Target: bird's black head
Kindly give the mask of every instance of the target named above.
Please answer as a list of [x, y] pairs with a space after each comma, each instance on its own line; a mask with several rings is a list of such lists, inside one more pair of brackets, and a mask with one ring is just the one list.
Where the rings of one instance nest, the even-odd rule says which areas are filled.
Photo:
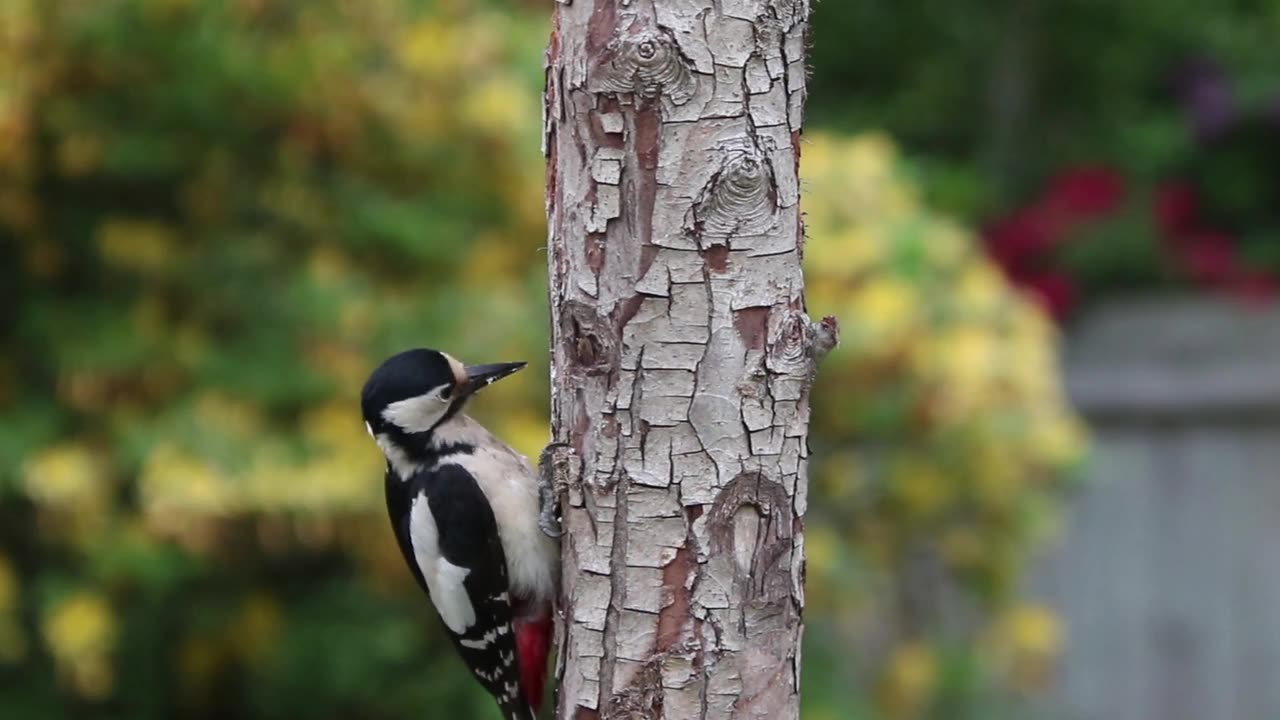
[[519, 362], [472, 366], [465, 366], [448, 354], [430, 349], [421, 348], [402, 352], [387, 359], [371, 374], [362, 391], [362, 410], [367, 429], [382, 444], [384, 438], [400, 447], [410, 446], [409, 437], [428, 434], [438, 425], [456, 414], [471, 395], [486, 386], [523, 368], [527, 363]]

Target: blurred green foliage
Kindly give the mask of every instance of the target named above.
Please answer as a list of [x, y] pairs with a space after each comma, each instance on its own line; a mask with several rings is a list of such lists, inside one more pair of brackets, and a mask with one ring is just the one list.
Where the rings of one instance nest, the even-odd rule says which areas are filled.
[[[1233, 78], [1238, 101], [1248, 106], [1280, 97], [1280, 66], [1274, 60], [1274, 39], [1280, 31], [1280, 3], [1273, 0], [1128, 0], [1122, 3], [1092, 2], [1057, 3], [1040, 0], [962, 0], [946, 3], [916, 0], [891, 3], [852, 0], [814, 4], [812, 116], [819, 123], [862, 129], [886, 129], [920, 156], [930, 202], [971, 219], [1003, 211], [1035, 194], [1043, 181], [1064, 166], [1107, 161], [1125, 172], [1151, 181], [1188, 166], [1195, 139], [1182, 118], [1175, 91], [1180, 62], [1204, 55], [1219, 61]], [[1233, 179], [1250, 170], [1248, 161], [1230, 170]]]
[[[523, 452], [535, 453], [546, 440], [546, 313], [539, 98], [547, 9], [539, 4], [435, 0], [104, 0], [74, 3], [6, 0], [0, 3], [0, 706], [8, 718], [408, 718], [445, 707], [452, 716], [487, 717], [492, 710], [451, 654], [400, 560], [382, 516], [379, 456], [360, 429], [355, 394], [374, 363], [394, 350], [429, 342], [476, 361], [528, 359], [533, 367], [492, 389], [475, 411]], [[812, 310], [842, 318], [847, 345], [827, 360], [814, 416], [815, 490], [831, 501], [815, 512], [809, 535], [812, 582], [805, 711], [812, 718], [957, 716], [991, 686], [1035, 686], [1061, 641], [1052, 614], [1016, 602], [1016, 578], [1049, 518], [1057, 474], [1077, 457], [1082, 439], [1056, 393], [1053, 329], [984, 263], [965, 232], [930, 212], [916, 195], [916, 182], [885, 138], [818, 136], [806, 146]], [[956, 594], [975, 621], [953, 628], [917, 607], [939, 593]], [[936, 586], [913, 581], [922, 566], [940, 578]]]
[[375, 360], [406, 346], [433, 341], [474, 359], [529, 358], [535, 367], [495, 389], [485, 407], [504, 407], [497, 428], [527, 449], [545, 440], [545, 309], [537, 63], [545, 19], [462, 3], [113, 0], [85, 4], [13, 0], [0, 4], [0, 378], [3, 568], [0, 597], [0, 705], [22, 717], [410, 717], [435, 704], [489, 712], [442, 646], [381, 518], [381, 462], [358, 427], [357, 393]]

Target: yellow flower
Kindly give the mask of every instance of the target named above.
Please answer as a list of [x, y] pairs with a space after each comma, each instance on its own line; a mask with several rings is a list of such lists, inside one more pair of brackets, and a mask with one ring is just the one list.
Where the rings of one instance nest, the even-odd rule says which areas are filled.
[[840, 557], [841, 540], [828, 524], [812, 524], [806, 529], [804, 538], [805, 552], [809, 567], [814, 571], [820, 573], [828, 572], [836, 568]]
[[107, 220], [98, 226], [95, 239], [101, 256], [106, 263], [123, 269], [145, 272], [158, 272], [171, 268], [178, 252], [178, 237], [172, 227], [155, 221], [116, 218]]
[[941, 410], [947, 420], [958, 421], [975, 415], [991, 394], [990, 380], [1002, 362], [997, 339], [989, 329], [972, 322], [945, 328], [921, 346], [929, 366], [926, 371], [940, 390]]
[[[517, 413], [504, 414], [494, 426], [495, 432], [514, 448], [529, 458], [536, 459], [550, 440], [549, 420], [543, 414], [531, 412], [515, 412]], [[495, 385], [494, 390], [501, 386]]]
[[[884, 218], [896, 221], [904, 221], [916, 218], [920, 211], [920, 204], [917, 192], [914, 187], [900, 183], [890, 183], [878, 189], [878, 193], [872, 194], [872, 188], [865, 188], [866, 196], [864, 201], [866, 205], [875, 205]], [[894, 232], [903, 232], [903, 227], [894, 228]]]
[[1006, 304], [1010, 312], [1009, 321], [1011, 333], [1016, 336], [1023, 336], [1040, 343], [1047, 347], [1051, 347], [1058, 341], [1059, 331], [1050, 318], [1037, 306], [1020, 295]]
[[42, 622], [42, 631], [45, 641], [59, 669], [82, 695], [96, 700], [107, 696], [111, 691], [114, 680], [109, 657], [115, 650], [117, 638], [116, 619], [105, 597], [93, 592], [81, 591], [65, 599], [46, 610]]
[[[938, 268], [951, 268], [959, 266], [972, 252], [973, 242], [967, 231], [955, 223], [944, 220], [938, 220], [930, 223], [927, 237], [923, 244], [925, 254], [931, 266]], [[972, 263], [965, 263], [966, 267]]]
[[356, 341], [367, 339], [377, 328], [378, 313], [374, 304], [368, 300], [362, 298], [349, 300], [339, 309], [338, 324], [341, 335], [346, 339]]
[[341, 447], [351, 442], [353, 438], [358, 439], [362, 444], [366, 442], [367, 436], [357, 414], [346, 404], [333, 402], [322, 405], [307, 412], [302, 419], [301, 426], [303, 436], [310, 442], [324, 448]]
[[197, 399], [195, 407], [195, 419], [200, 425], [234, 437], [246, 437], [256, 435], [263, 427], [263, 418], [259, 409], [251, 403], [237, 399], [216, 391], [206, 391]]
[[405, 31], [394, 45], [395, 54], [401, 63], [411, 70], [421, 72], [429, 76], [444, 77], [458, 70], [456, 30], [448, 24], [433, 20], [423, 20], [412, 25]]
[[1016, 685], [1028, 689], [1042, 686], [1046, 681], [1053, 663], [1062, 651], [1064, 634], [1062, 626], [1056, 614], [1049, 608], [1033, 604], [1027, 604], [1010, 609], [995, 624], [995, 652]]
[[[376, 507], [381, 497], [379, 484], [369, 482], [369, 478], [379, 477], [383, 462], [380, 455], [366, 436], [356, 433], [346, 447], [324, 454], [303, 466], [292, 470], [288, 481], [293, 490], [280, 498], [282, 505], [294, 509], [304, 509], [319, 513], [342, 511], [366, 511]], [[274, 482], [281, 483], [278, 475]]]
[[1002, 444], [993, 439], [982, 440], [971, 456], [974, 495], [982, 508], [994, 511], [1002, 511], [1011, 507], [1018, 501], [1021, 484], [1024, 480], [1028, 470], [1024, 464], [1021, 454], [1010, 453]]
[[113, 650], [116, 639], [115, 619], [110, 607], [103, 596], [91, 591], [80, 591], [58, 602], [46, 612], [42, 628], [46, 642], [54, 656], [61, 659], [72, 659], [108, 653]]
[[845, 164], [843, 169], [848, 175], [868, 179], [880, 180], [889, 175], [896, 166], [898, 154], [892, 139], [884, 132], [875, 131], [861, 134], [854, 137], [847, 142], [847, 150], [844, 156]]
[[142, 504], [148, 514], [154, 517], [172, 513], [179, 516], [184, 513], [194, 513], [200, 515], [220, 515], [234, 510], [240, 501], [228, 480], [214, 464], [167, 444], [162, 444], [155, 449], [145, 461], [138, 483]]
[[895, 496], [913, 517], [926, 518], [933, 516], [949, 502], [952, 487], [945, 472], [931, 462], [913, 456], [903, 458], [896, 462], [890, 473], [890, 483]]
[[985, 261], [967, 263], [957, 279], [952, 298], [958, 312], [965, 316], [980, 318], [989, 317], [1008, 303], [1008, 292], [1006, 282], [1000, 271], [990, 263]]
[[508, 137], [513, 127], [521, 127], [525, 118], [538, 113], [531, 105], [531, 94], [509, 77], [497, 76], [482, 81], [464, 96], [461, 105], [461, 117], [466, 124], [496, 137]]
[[311, 277], [318, 285], [331, 287], [341, 284], [345, 279], [351, 267], [351, 260], [343, 253], [330, 245], [320, 245], [311, 252], [307, 260], [307, 268]]
[[[329, 340], [312, 344], [308, 349], [306, 362], [310, 368], [334, 381], [335, 386], [351, 393], [350, 397], [354, 398], [372, 370], [372, 365], [366, 357], [351, 346], [337, 341]], [[351, 405], [345, 402], [340, 406], [349, 419], [352, 415]], [[344, 313], [339, 322], [346, 323], [349, 319]]]
[[1028, 443], [1033, 456], [1050, 468], [1058, 468], [1069, 465], [1077, 461], [1084, 455], [1087, 439], [1085, 428], [1072, 417], [1064, 413], [1055, 418], [1047, 418], [1034, 423], [1030, 429]]
[[467, 261], [463, 269], [462, 285], [466, 287], [489, 287], [498, 279], [523, 278], [523, 268], [527, 265], [529, 258], [524, 255], [522, 247], [512, 238], [497, 232], [487, 232], [480, 234], [469, 243]]
[[42, 450], [25, 463], [23, 476], [25, 493], [36, 503], [54, 507], [82, 508], [86, 505], [97, 508], [97, 502], [105, 498], [108, 489], [102, 469], [106, 466], [105, 460], [83, 445], [76, 443], [66, 443]]
[[840, 228], [813, 237], [806, 245], [806, 261], [813, 275], [825, 277], [854, 278], [873, 269], [885, 261], [887, 245], [882, 236], [864, 225], [852, 225], [842, 224]]
[[919, 717], [933, 695], [937, 680], [936, 660], [933, 652], [929, 646], [917, 642], [898, 647], [889, 659], [881, 688], [880, 698], [882, 706], [888, 717], [898, 720]]
[[252, 453], [248, 468], [243, 478], [242, 500], [246, 506], [261, 511], [271, 511], [289, 507], [291, 498], [297, 489], [299, 469], [290, 463], [287, 450], [280, 445], [268, 443], [255, 448]]
[[885, 346], [899, 341], [912, 330], [917, 320], [918, 291], [911, 284], [893, 275], [880, 274], [860, 286], [851, 296], [841, 320], [857, 334], [856, 345], [870, 349], [890, 349]]

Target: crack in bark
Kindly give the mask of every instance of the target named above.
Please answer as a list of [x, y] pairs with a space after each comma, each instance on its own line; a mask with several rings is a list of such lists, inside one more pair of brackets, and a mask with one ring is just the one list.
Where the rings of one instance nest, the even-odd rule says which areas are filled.
[[604, 633], [604, 656], [600, 671], [600, 692], [596, 707], [607, 708], [609, 699], [613, 692], [617, 662], [617, 648], [616, 637], [622, 605], [625, 600], [625, 573], [626, 563], [625, 554], [615, 550], [627, 547], [627, 525], [628, 503], [627, 491], [630, 486], [629, 478], [624, 475], [616, 484], [613, 491], [616, 505], [613, 522], [613, 535], [611, 541], [610, 586], [611, 590]]

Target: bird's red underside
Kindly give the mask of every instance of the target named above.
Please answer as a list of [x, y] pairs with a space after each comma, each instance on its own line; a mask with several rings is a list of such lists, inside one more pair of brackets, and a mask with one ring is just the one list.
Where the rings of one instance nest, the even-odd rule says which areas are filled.
[[550, 616], [526, 621], [517, 621], [515, 625], [515, 637], [521, 681], [522, 694], [531, 707], [538, 709], [541, 705], [547, 658], [548, 658], [553, 626]]

